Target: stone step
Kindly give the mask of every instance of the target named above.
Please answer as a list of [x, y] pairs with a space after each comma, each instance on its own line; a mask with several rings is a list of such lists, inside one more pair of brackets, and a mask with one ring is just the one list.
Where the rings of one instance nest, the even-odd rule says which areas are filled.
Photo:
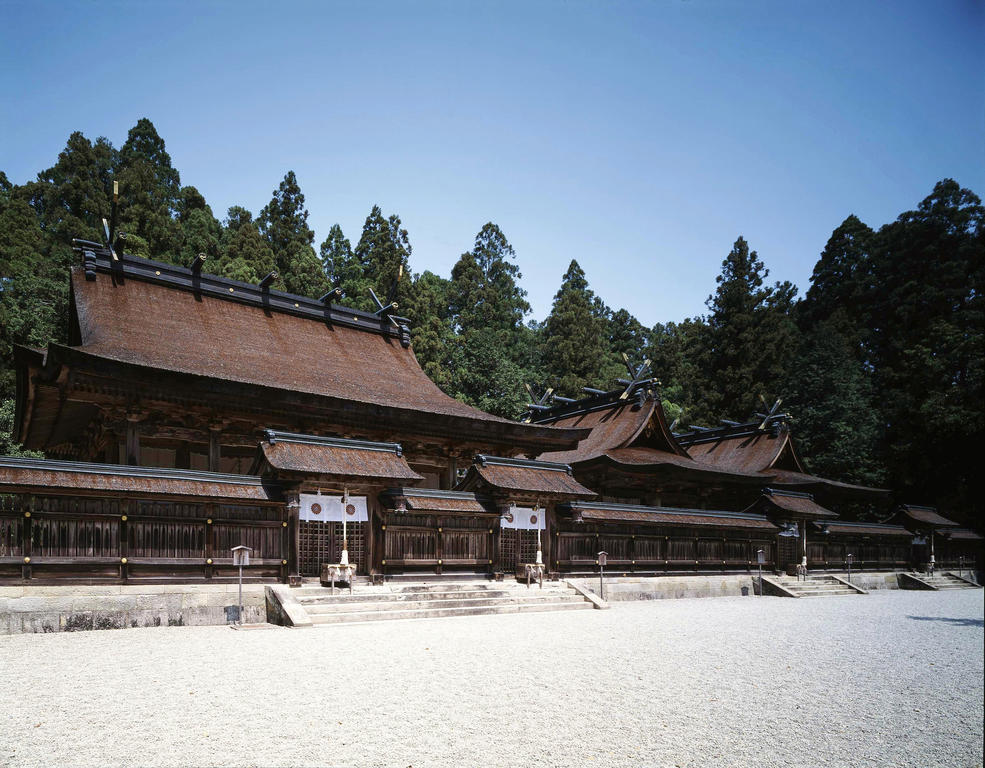
[[340, 603], [357, 601], [370, 602], [395, 602], [452, 599], [475, 599], [507, 597], [514, 593], [507, 590], [464, 590], [441, 592], [428, 592], [392, 593], [387, 591], [367, 592], [353, 592], [351, 596], [347, 590], [337, 591], [334, 595], [327, 589], [323, 594], [313, 594], [299, 597], [297, 601], [306, 606], [320, 604]]
[[849, 590], [833, 590], [829, 592], [819, 593], [801, 593], [797, 596], [803, 598], [820, 597], [856, 595], [860, 594], [853, 590]]
[[393, 611], [368, 610], [311, 615], [312, 625], [319, 626], [346, 623], [360, 623], [372, 621], [401, 620], [423, 618], [440, 618], [460, 616], [577, 610], [592, 609], [592, 604], [586, 601], [576, 602], [523, 602], [515, 602], [503, 605], [486, 605], [470, 607], [446, 608], [429, 608]]
[[332, 603], [307, 603], [304, 607], [309, 616], [325, 613], [344, 613], [354, 611], [404, 611], [428, 608], [473, 608], [484, 605], [507, 605], [525, 603], [582, 603], [586, 600], [579, 594], [571, 593], [548, 593], [541, 595], [520, 596], [516, 595], [505, 595], [501, 597], [477, 597], [467, 598], [449, 597], [438, 600], [403, 600], [385, 601], [343, 600]]
[[940, 590], [951, 589], [968, 589], [981, 588], [974, 585], [947, 574], [938, 574], [930, 575], [918, 573], [910, 573], [911, 576], [919, 580]]
[[436, 581], [432, 582], [400, 583], [389, 582], [383, 587], [395, 593], [446, 591], [472, 591], [477, 590], [500, 589], [504, 588], [504, 583], [500, 582], [478, 581], [450, 582]]
[[381, 602], [369, 602], [355, 601], [324, 604], [309, 604], [304, 607], [310, 616], [333, 613], [359, 612], [363, 611], [396, 612], [425, 609], [465, 608], [519, 604], [560, 603], [566, 602], [585, 603], [584, 599], [578, 594], [549, 594], [527, 597], [507, 596], [491, 598], [468, 598], [464, 599], [452, 598], [432, 600]]
[[805, 592], [824, 591], [834, 589], [855, 591], [845, 585], [832, 584], [828, 585], [815, 585], [807, 586], [791, 584], [784, 584], [783, 586], [791, 591], [800, 592]]

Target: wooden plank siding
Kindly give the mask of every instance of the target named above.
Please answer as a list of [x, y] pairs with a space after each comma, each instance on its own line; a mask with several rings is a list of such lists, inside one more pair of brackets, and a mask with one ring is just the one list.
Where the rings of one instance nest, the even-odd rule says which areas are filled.
[[384, 546], [383, 550], [382, 569], [385, 574], [413, 571], [441, 574], [450, 572], [491, 573], [494, 567], [495, 541], [494, 520], [489, 517], [451, 516], [387, 512], [381, 530]]
[[880, 540], [848, 536], [812, 541], [809, 537], [807, 546], [808, 570], [824, 570], [843, 571], [847, 569], [847, 554], [853, 554], [852, 570], [899, 570], [912, 568], [914, 564], [913, 545], [908, 537], [888, 537]]
[[244, 579], [252, 581], [286, 579], [285, 506], [162, 501], [158, 499], [62, 495], [0, 494], [0, 583], [62, 583], [74, 581], [103, 582], [232, 581], [239, 573], [232, 565], [231, 547], [244, 544], [253, 548], [250, 565], [244, 572]]
[[641, 573], [753, 571], [757, 568], [757, 550], [763, 549], [766, 560], [765, 568], [775, 568], [775, 545], [772, 537], [743, 530], [710, 532], [696, 529], [668, 529], [658, 532], [641, 528], [623, 527], [616, 529], [598, 526], [591, 530], [561, 530], [556, 533], [557, 542], [555, 564], [558, 571], [571, 573], [597, 570], [597, 552], [607, 552], [607, 566], [612, 572]]

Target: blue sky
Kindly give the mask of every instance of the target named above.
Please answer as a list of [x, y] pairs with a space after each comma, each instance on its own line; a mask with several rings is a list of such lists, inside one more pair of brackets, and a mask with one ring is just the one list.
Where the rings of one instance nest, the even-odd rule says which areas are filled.
[[535, 317], [543, 319], [570, 259], [578, 259], [595, 291], [613, 308], [626, 307], [647, 325], [699, 314], [736, 236], [744, 235], [777, 279], [790, 280], [806, 291], [814, 262], [832, 230], [851, 212], [877, 227], [916, 205], [946, 176], [985, 196], [985, 2], [832, 2], [668, 0], [644, 3], [543, 2], [87, 3], [0, 3], [0, 169], [19, 184], [51, 165], [74, 129], [122, 144], [129, 128], [143, 115], [156, 123], [184, 183], [198, 186], [220, 219], [233, 203], [258, 212], [289, 168], [297, 172], [319, 244], [336, 221], [354, 243], [373, 203], [401, 216], [413, 244], [412, 268], [446, 275], [486, 220], [499, 223], [515, 248]]

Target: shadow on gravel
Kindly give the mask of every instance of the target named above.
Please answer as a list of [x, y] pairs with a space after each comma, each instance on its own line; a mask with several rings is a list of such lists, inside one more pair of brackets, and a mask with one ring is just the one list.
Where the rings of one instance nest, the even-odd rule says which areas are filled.
[[981, 619], [961, 618], [936, 617], [922, 616], [911, 616], [906, 618], [919, 621], [932, 621], [943, 622], [958, 626], [964, 626], [981, 627], [985, 626], [985, 620]]

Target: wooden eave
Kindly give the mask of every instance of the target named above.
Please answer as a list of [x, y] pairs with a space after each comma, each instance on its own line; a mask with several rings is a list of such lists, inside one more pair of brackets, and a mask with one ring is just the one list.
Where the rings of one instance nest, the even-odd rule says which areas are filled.
[[477, 455], [466, 476], [455, 490], [483, 492], [495, 498], [545, 499], [555, 501], [594, 498], [597, 493], [583, 486], [574, 478], [570, 467], [564, 464], [484, 455]]
[[800, 520], [833, 519], [838, 517], [837, 513], [827, 509], [816, 502], [811, 494], [776, 490], [767, 487], [759, 499], [745, 511], [761, 510], [768, 516], [780, 519], [796, 519]]
[[596, 502], [571, 502], [561, 506], [560, 510], [571, 517], [576, 522], [605, 522], [649, 525], [667, 527], [708, 527], [713, 528], [754, 529], [775, 532], [777, 527], [763, 515], [745, 512], [734, 512], [671, 507], [662, 507]]
[[[104, 399], [130, 403], [145, 400], [200, 407], [207, 405], [217, 412], [235, 412], [261, 415], [277, 413], [292, 421], [301, 412], [336, 424], [365, 429], [370, 428], [401, 435], [463, 440], [497, 446], [506, 446], [518, 452], [538, 452], [546, 446], [566, 447], [577, 443], [588, 431], [536, 426], [512, 422], [475, 420], [447, 414], [432, 414], [411, 409], [371, 404], [187, 373], [162, 370], [92, 354], [80, 349], [52, 343], [49, 347], [43, 368], [34, 378], [44, 381], [61, 374], [63, 368], [78, 378], [83, 374], [96, 379], [73, 389], [70, 396], [44, 405], [58, 410], [57, 420], [63, 418], [62, 408], [73, 403], [98, 401], [97, 394]], [[43, 436], [31, 433], [28, 425], [38, 404], [34, 401], [31, 413], [26, 413], [23, 429], [25, 447], [44, 450]]]
[[406, 487], [393, 487], [380, 494], [380, 501], [387, 509], [396, 510], [402, 507], [407, 513], [416, 514], [467, 516], [498, 516], [499, 512], [494, 499], [489, 496], [465, 491], [455, 491]]
[[584, 462], [579, 462], [572, 465], [573, 470], [578, 474], [602, 469], [617, 476], [654, 479], [659, 478], [687, 484], [704, 485], [711, 481], [727, 485], [755, 486], [760, 487], [769, 483], [772, 478], [769, 474], [733, 472], [725, 470], [687, 458], [682, 461], [673, 461], [678, 455], [658, 451], [654, 451], [653, 461], [646, 463], [628, 462], [620, 459], [619, 450], [607, 453]]
[[413, 484], [425, 479], [409, 467], [398, 444], [315, 436], [266, 430], [265, 439], [261, 441], [252, 471], [280, 478], [302, 478], [309, 481], [336, 481], [389, 485], [395, 482]]
[[79, 495], [123, 498], [136, 495], [145, 498], [198, 500], [223, 503], [277, 504], [281, 502], [280, 485], [260, 477], [175, 469], [102, 464], [16, 457], [0, 457], [0, 490], [7, 493], [24, 493], [42, 495]]

